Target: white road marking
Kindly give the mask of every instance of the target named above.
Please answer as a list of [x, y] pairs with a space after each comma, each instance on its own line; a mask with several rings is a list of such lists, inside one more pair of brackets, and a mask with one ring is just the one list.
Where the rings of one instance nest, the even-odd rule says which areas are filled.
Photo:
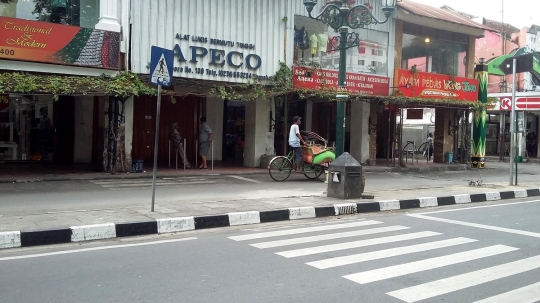
[[251, 246], [262, 249], [267, 248], [277, 247], [297, 244], [315, 242], [320, 241], [337, 239], [374, 234], [409, 229], [409, 227], [399, 226], [391, 226], [387, 227], [368, 229], [354, 231], [338, 233], [321, 235], [298, 238], [289, 239], [266, 242], [251, 244]]
[[369, 246], [374, 245], [383, 244], [422, 238], [432, 236], [441, 235], [441, 233], [428, 231], [424, 232], [421, 232], [391, 236], [357, 241], [335, 244], [299, 249], [280, 252], [275, 253], [282, 256], [288, 258], [311, 255], [321, 253], [343, 250], [349, 249]]
[[306, 263], [306, 264], [319, 269], [324, 269], [346, 265], [363, 262], [398, 256], [413, 253], [438, 249], [458, 245], [475, 242], [478, 240], [460, 237], [451, 239], [414, 245], [394, 248], [377, 251], [327, 259]]
[[511, 203], [507, 203], [488, 205], [471, 207], [467, 207], [452, 209], [442, 210], [438, 211], [422, 212], [421, 215], [426, 215], [431, 214], [442, 213], [460, 211], [464, 211], [473, 209], [486, 208], [496, 207], [507, 206], [523, 204], [536, 203], [540, 202], [540, 200], [533, 200], [531, 201], [515, 202]]
[[228, 237], [231, 239], [237, 241], [241, 241], [257, 239], [289, 235], [321, 231], [341, 229], [372, 225], [379, 224], [383, 223], [378, 221], [366, 220], [368, 221], [363, 221], [341, 224], [335, 224], [295, 229], [258, 233], [250, 234]]
[[229, 176], [228, 177], [236, 179], [245, 181], [255, 183], [262, 183], [262, 181], [259, 181], [254, 179], [242, 177], [240, 176], [231, 175]]
[[487, 225], [467, 222], [455, 220], [432, 217], [419, 214], [409, 214], [406, 216], [409, 216], [421, 219], [436, 221], [446, 223], [479, 228], [484, 229], [503, 232], [533, 237], [540, 238], [540, 233], [519, 230]]
[[518, 250], [518, 248], [511, 247], [503, 245], [496, 245], [492, 246], [443, 256], [427, 259], [373, 270], [352, 274], [343, 277], [360, 284], [365, 284], [410, 274], [447, 266], [483, 258], [509, 252]]
[[488, 298], [475, 302], [476, 303], [513, 303], [517, 302], [524, 303], [534, 303], [540, 301], [540, 283], [537, 283], [524, 287], [495, 296]]
[[[499, 279], [508, 277], [535, 269], [540, 268], [540, 256], [528, 258], [500, 265], [455, 276], [395, 291], [386, 294], [409, 303], [420, 301], [459, 290], [471, 287]], [[511, 302], [521, 302], [518, 299]]]
[[43, 257], [49, 256], [69, 254], [85, 252], [94, 251], [113, 249], [143, 246], [154, 245], [178, 242], [197, 239], [197, 237], [190, 237], [188, 238], [177, 239], [167, 240], [163, 240], [159, 241], [130, 244], [114, 245], [110, 246], [96, 247], [82, 249], [62, 251], [47, 253], [28, 255], [10, 257], [6, 257], [0, 258], [0, 261], [16, 260]]
[[[143, 184], [115, 184], [99, 185], [105, 188], [118, 188], [123, 187], [121, 188], [134, 187], [147, 187], [152, 186], [152, 183], [147, 183]], [[189, 181], [191, 182], [171, 183], [173, 182], [163, 183], [156, 183], [156, 186], [173, 185], [184, 185], [205, 184], [212, 184], [217, 183], [214, 181]]]

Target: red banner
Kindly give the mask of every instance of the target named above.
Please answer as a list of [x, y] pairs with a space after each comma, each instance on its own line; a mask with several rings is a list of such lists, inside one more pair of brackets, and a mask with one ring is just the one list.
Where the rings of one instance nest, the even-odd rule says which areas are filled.
[[[421, 72], [417, 72], [413, 73], [409, 70], [397, 69], [395, 71], [394, 85], [404, 96], [413, 97], [440, 99], [451, 98], [466, 101], [478, 101], [479, 80], [468, 78]], [[407, 84], [411, 84], [409, 88], [406, 87]]]
[[0, 17], [0, 59], [6, 59], [83, 66], [111, 69], [120, 69], [120, 37], [119, 33], [44, 22], [32, 21], [14, 18]]
[[[337, 70], [315, 69], [303, 67], [293, 66], [293, 87], [314, 90], [329, 90], [338, 91], [339, 74]], [[349, 93], [359, 93], [371, 95], [389, 96], [390, 79], [387, 77], [376, 76], [368, 74], [352, 73], [348, 72], [346, 75], [347, 91]]]
[[[525, 97], [516, 97], [516, 110], [539, 111], [540, 109], [540, 96], [529, 96]], [[508, 97], [499, 97], [499, 101], [493, 106], [490, 109], [506, 111], [511, 111], [512, 106], [513, 102], [512, 101], [512, 96]]]

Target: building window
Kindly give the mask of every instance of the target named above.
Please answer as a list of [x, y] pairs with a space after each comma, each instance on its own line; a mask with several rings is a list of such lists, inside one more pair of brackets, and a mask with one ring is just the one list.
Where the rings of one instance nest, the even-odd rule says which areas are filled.
[[435, 37], [429, 37], [404, 33], [403, 38], [402, 68], [409, 69], [415, 66], [417, 70], [421, 71], [465, 77], [466, 75], [466, 59], [468, 45], [458, 42], [442, 39]]
[[359, 60], [359, 65], [361, 66], [365, 66], [365, 60]]
[[360, 46], [358, 49], [359, 54], [365, 54], [366, 52], [366, 48], [364, 46]]
[[2, 0], [0, 3], [0, 17], [10, 17], [28, 20], [48, 22], [83, 27], [90, 28], [94, 28], [98, 22], [99, 16], [99, 0]]

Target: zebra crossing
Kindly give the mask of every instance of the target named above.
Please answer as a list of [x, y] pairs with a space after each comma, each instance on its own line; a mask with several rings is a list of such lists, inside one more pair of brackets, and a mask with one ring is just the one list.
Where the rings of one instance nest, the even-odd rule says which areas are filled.
[[[388, 225], [383, 222], [374, 220], [361, 220], [344, 223], [326, 223], [322, 225], [249, 233], [228, 237], [232, 240], [248, 244], [253, 247], [263, 250], [272, 250], [276, 255], [289, 259], [298, 260], [308, 266], [322, 270], [336, 270], [341, 267], [355, 268], [348, 274], [340, 276], [361, 286], [385, 282], [409, 276], [416, 285], [389, 284], [404, 287], [381, 293], [404, 302], [431, 302], [435, 300], [446, 300], [448, 296], [464, 290], [470, 290], [474, 293], [476, 287], [521, 274], [533, 272], [538, 281], [525, 282], [518, 287], [509, 291], [491, 290], [488, 296], [475, 302], [480, 303], [540, 302], [540, 255], [523, 257], [523, 254], [518, 254], [519, 248], [495, 243], [483, 244], [481, 239], [462, 237], [427, 230], [419, 231], [402, 225]], [[369, 261], [369, 269], [356, 272], [356, 264], [360, 268]], [[459, 267], [458, 272], [454, 275], [450, 274], [448, 268]], [[433, 275], [427, 275], [418, 280], [418, 276], [426, 273], [434, 273], [433, 281], [429, 281]], [[470, 266], [475, 260], [484, 267]], [[479, 299], [473, 296], [472, 301]]]
[[[152, 179], [111, 179], [109, 180], [90, 180], [90, 182], [108, 190], [113, 190], [140, 189], [148, 189], [152, 187]], [[218, 182], [214, 179], [212, 179], [201, 177], [190, 177], [174, 178], [160, 178], [156, 180], [156, 187], [169, 187], [182, 186], [204, 184], [215, 184]]]

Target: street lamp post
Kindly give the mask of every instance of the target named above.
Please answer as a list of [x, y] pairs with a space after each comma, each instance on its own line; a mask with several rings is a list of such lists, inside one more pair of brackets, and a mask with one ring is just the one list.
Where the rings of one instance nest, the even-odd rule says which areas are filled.
[[353, 32], [349, 33], [349, 28], [354, 29], [363, 28], [369, 25], [382, 24], [387, 22], [395, 9], [397, 0], [382, 0], [382, 10], [386, 19], [382, 20], [377, 19], [372, 13], [369, 7], [361, 4], [350, 7], [347, 4], [347, 0], [339, 0], [327, 3], [320, 14], [316, 16], [312, 16], [312, 12], [318, 0], [302, 0], [308, 12], [310, 18], [320, 21], [328, 25], [341, 35], [332, 38], [335, 42], [339, 42], [339, 46], [334, 50], [339, 50], [340, 54], [339, 65], [339, 88], [336, 96], [337, 100], [336, 127], [336, 156], [340, 156], [344, 152], [345, 130], [345, 119], [346, 103], [348, 96], [346, 86], [346, 49], [360, 46], [360, 38], [358, 33]]

